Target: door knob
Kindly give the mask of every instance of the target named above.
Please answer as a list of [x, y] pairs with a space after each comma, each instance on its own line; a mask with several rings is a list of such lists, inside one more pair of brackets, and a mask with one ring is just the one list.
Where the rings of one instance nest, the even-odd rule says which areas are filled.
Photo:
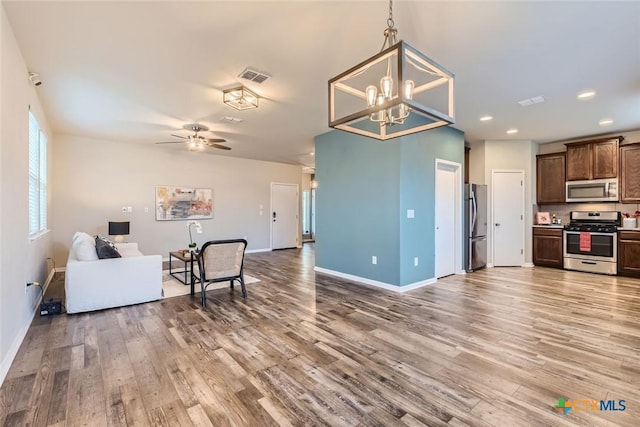
[[500, 226], [500, 223], [495, 223], [495, 226]]

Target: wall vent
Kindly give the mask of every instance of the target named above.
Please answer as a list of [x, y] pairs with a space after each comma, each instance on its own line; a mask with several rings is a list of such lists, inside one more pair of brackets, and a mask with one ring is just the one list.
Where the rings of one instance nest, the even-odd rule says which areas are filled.
[[259, 72], [256, 70], [250, 68], [246, 68], [243, 72], [240, 73], [238, 77], [249, 80], [253, 82], [261, 84], [266, 80], [272, 76]]

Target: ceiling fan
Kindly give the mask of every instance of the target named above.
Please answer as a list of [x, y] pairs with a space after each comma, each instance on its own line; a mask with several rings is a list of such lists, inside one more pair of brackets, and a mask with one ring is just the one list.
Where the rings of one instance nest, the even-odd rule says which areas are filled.
[[220, 138], [206, 138], [200, 135], [199, 132], [204, 132], [209, 130], [209, 128], [203, 125], [197, 124], [189, 124], [184, 126], [184, 128], [192, 131], [195, 133], [186, 137], [181, 135], [171, 134], [171, 136], [182, 139], [182, 141], [175, 141], [157, 142], [156, 144], [186, 143], [190, 151], [203, 150], [208, 147], [225, 150], [231, 150], [231, 147], [226, 146], [218, 143], [225, 142], [227, 140]]

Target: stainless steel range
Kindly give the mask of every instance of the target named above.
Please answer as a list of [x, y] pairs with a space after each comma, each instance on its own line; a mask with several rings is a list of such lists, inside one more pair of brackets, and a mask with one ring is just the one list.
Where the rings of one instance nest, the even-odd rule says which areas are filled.
[[617, 274], [617, 228], [621, 222], [621, 213], [614, 211], [591, 212], [579, 211], [571, 211], [570, 216], [570, 223], [565, 227], [563, 243], [564, 249], [564, 269], [613, 275]]

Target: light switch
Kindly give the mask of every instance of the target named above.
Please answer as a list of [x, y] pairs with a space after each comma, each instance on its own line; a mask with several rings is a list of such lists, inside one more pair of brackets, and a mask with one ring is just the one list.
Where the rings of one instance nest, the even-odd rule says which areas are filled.
[[127, 207], [127, 212], [130, 213], [132, 212], [132, 207], [130, 206]]
[[376, 265], [377, 263], [377, 256], [372, 256], [372, 264]]
[[148, 207], [144, 207], [144, 212], [147, 213], [149, 212], [149, 208]]
[[415, 216], [414, 210], [413, 209], [409, 209], [408, 211], [407, 209], [407, 218], [414, 218]]

